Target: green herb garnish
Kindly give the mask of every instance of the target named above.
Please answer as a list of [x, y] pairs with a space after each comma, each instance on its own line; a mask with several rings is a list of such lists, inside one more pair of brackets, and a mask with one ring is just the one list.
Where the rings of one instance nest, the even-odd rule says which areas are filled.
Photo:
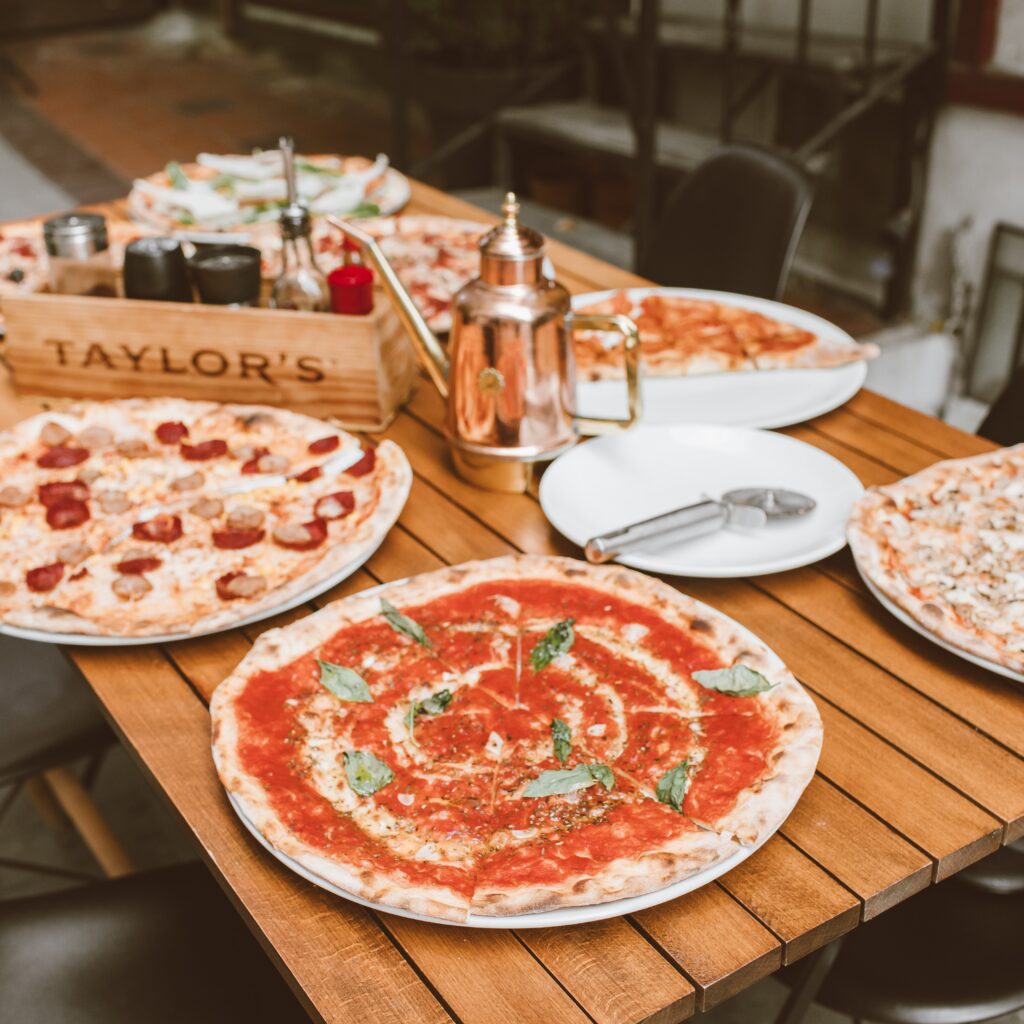
[[684, 760], [668, 771], [659, 781], [656, 786], [655, 795], [657, 800], [670, 806], [680, 813], [683, 811], [682, 804], [690, 782], [689, 767], [689, 760]]
[[169, 161], [166, 166], [165, 171], [171, 184], [172, 189], [185, 190], [189, 189], [190, 180], [185, 174], [177, 161]]
[[317, 659], [320, 670], [319, 683], [340, 700], [351, 702], [372, 702], [373, 699], [366, 683], [360, 675], [350, 668]]
[[535, 645], [531, 652], [530, 658], [534, 672], [539, 672], [546, 667], [557, 657], [569, 651], [573, 645], [575, 638], [573, 626], [576, 619], [569, 618], [561, 621], [549, 629], [544, 638]]
[[191, 225], [195, 223], [195, 217], [188, 211], [181, 210], [176, 212], [175, 218], [181, 225]]
[[410, 738], [415, 746], [414, 730], [415, 720], [421, 715], [436, 715], [441, 713], [451, 702], [453, 698], [451, 693], [446, 687], [421, 701], [413, 701], [406, 716], [406, 723], [409, 729]]
[[775, 685], [759, 672], [741, 664], [737, 664], [728, 668], [709, 670], [699, 670], [691, 673], [694, 680], [704, 687], [735, 697], [745, 697], [769, 690]]
[[394, 780], [394, 773], [385, 763], [368, 751], [355, 750], [343, 752], [345, 772], [350, 786], [357, 793], [363, 796], [371, 796]]
[[381, 613], [394, 630], [409, 637], [422, 646], [429, 648], [433, 646], [420, 625], [400, 612], [384, 598], [381, 598]]
[[572, 748], [571, 731], [567, 723], [560, 719], [554, 718], [550, 727], [552, 736], [554, 756], [564, 765], [567, 761]]
[[599, 763], [579, 765], [571, 769], [547, 770], [542, 771], [538, 778], [528, 783], [523, 792], [524, 797], [543, 797], [570, 793], [587, 788], [597, 783], [611, 791], [615, 783], [613, 772], [606, 766]]

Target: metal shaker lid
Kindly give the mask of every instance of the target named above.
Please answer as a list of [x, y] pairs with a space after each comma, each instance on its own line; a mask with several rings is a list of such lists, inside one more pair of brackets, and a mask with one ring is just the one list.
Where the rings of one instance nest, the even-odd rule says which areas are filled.
[[520, 206], [513, 192], [508, 192], [502, 205], [503, 221], [483, 237], [479, 244], [481, 255], [481, 278], [489, 283], [506, 284], [536, 281], [542, 276], [540, 268], [544, 253], [545, 241], [541, 234], [520, 224], [518, 218]]
[[279, 222], [281, 231], [284, 238], [300, 238], [310, 234], [311, 228], [311, 221], [308, 209], [300, 203], [290, 203], [281, 210]]
[[69, 258], [84, 258], [108, 248], [108, 241], [106, 219], [102, 214], [76, 212], [55, 216], [44, 222], [43, 233], [48, 255]]

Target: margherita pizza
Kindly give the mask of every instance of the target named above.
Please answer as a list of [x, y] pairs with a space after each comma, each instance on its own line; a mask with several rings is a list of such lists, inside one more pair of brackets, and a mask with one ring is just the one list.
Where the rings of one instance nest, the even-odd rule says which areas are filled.
[[411, 472], [401, 449], [389, 441], [365, 450], [355, 437], [321, 421], [279, 409], [166, 399], [84, 403], [22, 421], [0, 439], [0, 619], [8, 624], [54, 632], [131, 636], [207, 632], [274, 607], [335, 574], [377, 545], [398, 516], [410, 487]]
[[[801, 327], [772, 318], [750, 308], [697, 297], [641, 289], [636, 291], [621, 291], [601, 301], [574, 308], [579, 313], [624, 314], [636, 323], [640, 336], [640, 353], [647, 376], [679, 376], [723, 372], [802, 368], [826, 368], [875, 357], [879, 350], [872, 344], [859, 344], [837, 337], [823, 337]], [[578, 378], [585, 380], [618, 379], [625, 374], [621, 336], [579, 331], [574, 336], [574, 352]]]
[[854, 506], [848, 526], [849, 543], [861, 570], [882, 593], [946, 643], [1020, 673], [1024, 673], [1024, 444], [969, 458], [942, 462], [894, 484], [869, 489]]
[[569, 559], [517, 556], [455, 566], [337, 602], [283, 629], [267, 631], [212, 698], [213, 747], [220, 777], [244, 815], [275, 847], [327, 882], [373, 902], [453, 921], [607, 902], [657, 889], [710, 867], [775, 831], [813, 775], [821, 744], [821, 721], [811, 700], [774, 653], [731, 620], [658, 581], [620, 567], [594, 567]]

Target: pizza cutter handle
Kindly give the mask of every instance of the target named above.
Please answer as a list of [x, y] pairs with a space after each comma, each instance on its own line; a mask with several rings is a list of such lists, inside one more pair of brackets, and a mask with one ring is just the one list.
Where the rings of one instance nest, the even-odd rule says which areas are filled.
[[637, 327], [631, 319], [623, 315], [570, 313], [566, 320], [570, 331], [591, 330], [622, 333], [624, 344], [624, 354], [628, 404], [628, 414], [626, 419], [576, 416], [574, 423], [577, 433], [588, 436], [604, 434], [631, 427], [639, 421], [642, 415], [642, 398], [639, 385], [639, 370], [640, 340]]
[[670, 536], [673, 541], [689, 540], [721, 529], [729, 519], [729, 509], [724, 503], [709, 499], [650, 518], [589, 539], [584, 548], [587, 561], [596, 564], [604, 563], [652, 538], [666, 538]]

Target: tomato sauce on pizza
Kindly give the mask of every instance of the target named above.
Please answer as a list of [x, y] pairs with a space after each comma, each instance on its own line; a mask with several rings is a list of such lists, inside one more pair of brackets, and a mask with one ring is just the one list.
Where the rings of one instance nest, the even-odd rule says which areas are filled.
[[213, 697], [214, 749], [220, 775], [244, 814], [276, 847], [341, 889], [367, 899], [443, 919], [464, 920], [469, 913], [503, 915], [612, 900], [656, 889], [718, 863], [776, 828], [812, 774], [820, 745], [820, 722], [812, 702], [774, 655], [729, 620], [657, 581], [625, 569], [525, 556], [444, 569], [375, 594], [354, 596], [263, 638]]

